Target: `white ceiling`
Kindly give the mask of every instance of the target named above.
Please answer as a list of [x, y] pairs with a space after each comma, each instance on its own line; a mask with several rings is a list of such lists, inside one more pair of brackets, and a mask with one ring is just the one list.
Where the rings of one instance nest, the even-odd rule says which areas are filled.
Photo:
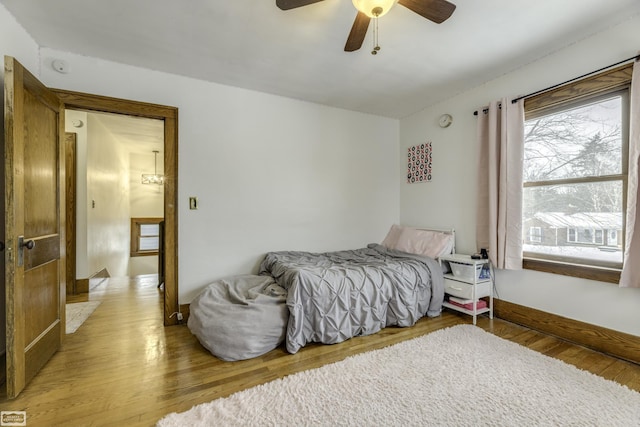
[[153, 155], [153, 150], [157, 150], [160, 153], [164, 153], [164, 121], [160, 120], [141, 117], [95, 112], [88, 112], [89, 116], [98, 121], [119, 141], [128, 152], [133, 153]]
[[352, 53], [343, 52], [343, 47], [356, 13], [351, 0], [327, 0], [290, 11], [278, 10], [274, 0], [247, 1], [197, 0], [0, 0], [41, 46], [294, 98], [394, 118], [402, 118], [459, 93], [486, 82], [640, 13], [640, 0], [454, 0], [457, 8], [449, 20], [438, 26], [398, 4], [379, 22], [381, 53], [371, 56], [371, 27], [362, 49]]

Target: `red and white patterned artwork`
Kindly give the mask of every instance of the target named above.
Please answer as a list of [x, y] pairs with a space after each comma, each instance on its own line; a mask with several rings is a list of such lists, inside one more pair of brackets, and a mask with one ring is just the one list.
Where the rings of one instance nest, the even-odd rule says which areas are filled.
[[432, 177], [432, 143], [428, 142], [413, 146], [408, 148], [408, 158], [407, 183], [418, 183], [431, 181]]

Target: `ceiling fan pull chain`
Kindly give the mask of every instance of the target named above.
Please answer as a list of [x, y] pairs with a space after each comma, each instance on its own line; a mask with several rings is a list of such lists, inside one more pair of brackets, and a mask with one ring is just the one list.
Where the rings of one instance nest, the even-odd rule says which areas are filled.
[[[358, 12], [352, 26], [344, 48], [344, 52], [353, 52], [360, 49], [366, 39], [371, 19], [375, 19], [375, 24], [373, 39], [373, 49], [370, 54], [376, 55], [380, 49], [378, 42], [378, 27], [377, 18], [383, 16], [398, 4], [435, 23], [442, 23], [450, 17], [456, 8], [456, 5], [446, 0], [352, 0], [353, 5]], [[287, 10], [301, 7], [320, 2], [321, 0], [276, 0], [276, 6], [282, 10]]]
[[377, 15], [372, 19], [374, 20], [373, 37], [373, 42], [374, 46], [372, 51], [371, 52], [372, 55], [376, 55], [380, 49], [379, 43], [378, 40], [378, 15]]

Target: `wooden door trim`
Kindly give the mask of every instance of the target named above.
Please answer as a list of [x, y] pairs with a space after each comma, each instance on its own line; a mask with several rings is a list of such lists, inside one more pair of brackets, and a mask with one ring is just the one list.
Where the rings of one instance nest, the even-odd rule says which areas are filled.
[[66, 181], [64, 186], [66, 194], [65, 214], [66, 220], [66, 295], [74, 295], [78, 293], [76, 278], [76, 218], [77, 196], [77, 168], [76, 164], [77, 146], [77, 133], [65, 132], [65, 157]]
[[177, 194], [178, 162], [178, 109], [173, 107], [141, 102], [82, 93], [58, 89], [51, 89], [64, 103], [66, 108], [104, 112], [164, 120], [164, 207], [165, 229], [165, 251], [164, 320], [165, 326], [178, 324], [177, 316], [170, 317], [179, 310], [178, 299], [178, 233], [177, 210], [178, 203]]

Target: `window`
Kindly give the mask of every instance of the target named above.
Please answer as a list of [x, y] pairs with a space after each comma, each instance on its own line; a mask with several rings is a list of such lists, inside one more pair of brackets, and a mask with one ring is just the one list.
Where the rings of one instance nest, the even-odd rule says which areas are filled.
[[602, 245], [604, 242], [604, 237], [603, 239], [604, 233], [603, 235], [603, 230], [599, 229], [595, 230], [594, 231], [594, 243], [598, 245]]
[[131, 257], [158, 255], [160, 246], [160, 228], [163, 218], [131, 218]]
[[[604, 230], [600, 229], [577, 229], [573, 228], [568, 230], [567, 241], [573, 243], [580, 243], [590, 245], [604, 245]], [[617, 242], [613, 245], [617, 247]], [[616, 231], [613, 231], [614, 236]]]
[[524, 267], [580, 277], [617, 282], [623, 259], [623, 242], [625, 214], [628, 164], [629, 102], [629, 88], [631, 77], [631, 66], [624, 66], [525, 100], [525, 139], [523, 173], [523, 231], [528, 229], [528, 235], [523, 236]]
[[541, 243], [542, 241], [542, 228], [533, 226], [529, 228], [529, 241], [532, 243]]

